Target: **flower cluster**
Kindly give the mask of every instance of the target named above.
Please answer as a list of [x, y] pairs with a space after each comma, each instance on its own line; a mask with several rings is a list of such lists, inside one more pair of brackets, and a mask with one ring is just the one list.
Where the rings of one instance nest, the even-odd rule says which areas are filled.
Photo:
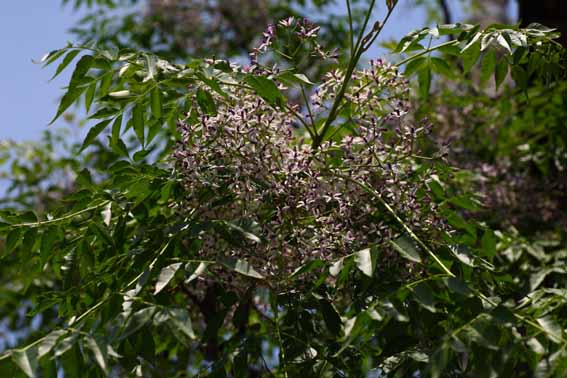
[[444, 224], [436, 214], [434, 203], [429, 199], [426, 180], [432, 173], [432, 168], [418, 163], [417, 142], [420, 136], [429, 132], [429, 124], [414, 126], [406, 121], [408, 88], [406, 81], [393, 66], [380, 60], [372, 61], [367, 69], [356, 71], [341, 103], [342, 109], [330, 136], [317, 150], [294, 134], [298, 116], [303, 119], [301, 123], [313, 123], [325, 119], [341, 85], [344, 73], [337, 71], [330, 72], [301, 113], [285, 107], [273, 108], [247, 86], [227, 86], [223, 88], [231, 100], [218, 96], [218, 106], [216, 115], [200, 113], [179, 124], [182, 140], [178, 145], [174, 157], [184, 181], [187, 197], [184, 207], [196, 210], [197, 220], [208, 226], [202, 235], [201, 257], [214, 259], [229, 257], [244, 259], [264, 275], [283, 278], [302, 264], [313, 259], [333, 261], [362, 249], [377, 245], [383, 252], [382, 268], [387, 268], [391, 264], [406, 266], [388, 246], [391, 239], [399, 236], [402, 230], [376, 196], [390, 204], [401, 218], [419, 233], [428, 233], [444, 228]]
[[298, 60], [298, 55], [301, 51], [301, 46], [306, 47], [311, 55], [324, 60], [329, 59], [335, 59], [339, 56], [336, 51], [330, 52], [325, 51], [320, 45], [317, 40], [318, 34], [320, 27], [305, 19], [298, 19], [294, 17], [290, 17], [275, 24], [270, 24], [263, 33], [260, 43], [250, 54], [250, 58], [252, 66], [258, 66], [260, 55], [264, 55], [273, 50], [282, 58], [289, 61]]

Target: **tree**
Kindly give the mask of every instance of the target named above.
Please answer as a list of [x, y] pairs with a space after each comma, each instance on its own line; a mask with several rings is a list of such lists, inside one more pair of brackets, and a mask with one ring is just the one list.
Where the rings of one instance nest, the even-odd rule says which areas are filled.
[[563, 3], [563, 7], [560, 0], [546, 0], [540, 3], [531, 2], [526, 0], [519, 0], [519, 7], [520, 11], [519, 17], [525, 26], [534, 22], [543, 24], [553, 28], [557, 28], [561, 33], [561, 37], [560, 40], [564, 46], [567, 42], [567, 9]]
[[[107, 43], [70, 45], [46, 55], [44, 65], [59, 63], [58, 73], [74, 63], [73, 74], [53, 120], [63, 115], [74, 102], [82, 102], [94, 124], [79, 147], [70, 146], [75, 181], [53, 201], [26, 195], [45, 188], [24, 162], [14, 161], [14, 170], [26, 173], [18, 184], [25, 190], [0, 214], [5, 243], [1, 249], [0, 316], [19, 340], [0, 356], [0, 372], [5, 376], [201, 376], [222, 377], [275, 376], [463, 376], [565, 376], [567, 358], [565, 354], [564, 233], [549, 226], [538, 236], [507, 229], [477, 192], [478, 170], [455, 166], [453, 147], [436, 145], [440, 134], [425, 116], [442, 127], [470, 121], [482, 133], [503, 121], [506, 107], [526, 106], [525, 93], [536, 89], [553, 104], [562, 92], [565, 50], [557, 45], [554, 31], [541, 27], [442, 25], [413, 32], [396, 44], [397, 64], [375, 59], [362, 69], [359, 62], [396, 8], [396, 1], [370, 2], [359, 24], [346, 15], [346, 47], [338, 60], [317, 36], [325, 30], [304, 19], [290, 16], [268, 27], [251, 53], [250, 66], [215, 57], [168, 61], [149, 51], [108, 47]], [[471, 147], [475, 158], [515, 156], [500, 144], [485, 139]], [[453, 106], [455, 100], [475, 109], [449, 123], [437, 109]], [[523, 113], [512, 110], [512, 128], [521, 140]], [[368, 24], [375, 8], [384, 10], [382, 22]], [[45, 162], [48, 168], [66, 166], [67, 159]], [[507, 91], [491, 103], [490, 95], [503, 86]], [[453, 98], [439, 88], [442, 83], [451, 86]], [[565, 115], [554, 105], [553, 121]], [[480, 74], [472, 72], [480, 58]], [[309, 68], [320, 67], [317, 76]]]

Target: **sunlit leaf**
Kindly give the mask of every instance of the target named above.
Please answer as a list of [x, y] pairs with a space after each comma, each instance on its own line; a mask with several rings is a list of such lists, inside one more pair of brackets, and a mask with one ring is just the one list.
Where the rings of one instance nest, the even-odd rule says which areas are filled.
[[411, 261], [419, 263], [422, 261], [421, 257], [416, 245], [411, 239], [406, 236], [403, 236], [395, 240], [391, 240], [390, 243], [395, 250], [403, 257]]
[[174, 277], [176, 273], [182, 265], [182, 263], [174, 263], [163, 268], [160, 273], [157, 282], [155, 286], [154, 295], [156, 295], [163, 290]]

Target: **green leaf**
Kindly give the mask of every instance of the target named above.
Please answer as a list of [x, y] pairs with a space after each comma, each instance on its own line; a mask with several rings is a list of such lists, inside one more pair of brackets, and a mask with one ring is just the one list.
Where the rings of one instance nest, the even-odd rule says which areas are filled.
[[6, 238], [6, 252], [8, 253], [14, 250], [19, 243], [20, 243], [23, 238], [23, 229], [21, 228], [15, 228], [9, 232]]
[[501, 85], [507, 76], [508, 75], [509, 67], [508, 63], [507, 63], [506, 59], [502, 59], [497, 63], [495, 71], [495, 79], [496, 89], [498, 89]]
[[418, 76], [419, 90], [419, 94], [422, 99], [426, 99], [429, 95], [431, 83], [431, 68], [428, 64], [427, 68], [425, 68], [419, 71]]
[[187, 336], [191, 339], [195, 339], [196, 336], [192, 327], [192, 323], [188, 311], [184, 309], [167, 309], [170, 316], [172, 326]]
[[564, 268], [554, 267], [546, 268], [540, 269], [531, 275], [530, 276], [530, 290], [533, 291], [537, 289], [543, 282], [548, 275], [554, 273], [567, 273], [567, 272]]
[[47, 67], [48, 66], [54, 62], [64, 54], [68, 51], [68, 48], [62, 48], [64, 49], [60, 49], [51, 51], [43, 56], [39, 62], [34, 62], [37, 63], [43, 63], [43, 67]]
[[409, 78], [412, 74], [419, 71], [425, 67], [428, 63], [428, 59], [424, 57], [419, 57], [415, 59], [414, 59], [407, 63], [405, 70], [404, 75]]
[[102, 97], [108, 95], [109, 93], [110, 88], [112, 84], [113, 78], [113, 73], [111, 72], [106, 72], [102, 77], [100, 87], [100, 96]]
[[11, 352], [11, 357], [14, 362], [28, 377], [33, 378], [37, 378], [36, 371], [37, 373], [38, 364], [37, 349], [32, 347], [21, 350], [15, 350]]
[[109, 142], [109, 144], [114, 152], [119, 155], [127, 157], [129, 157], [129, 154], [128, 149], [124, 142], [119, 138], [116, 140], [114, 142], [110, 136], [108, 136]]
[[475, 257], [470, 253], [466, 247], [467, 246], [458, 245], [456, 246], [450, 246], [450, 250], [457, 259], [466, 265], [471, 267], [475, 267], [476, 266], [475, 261]]
[[329, 269], [330, 274], [334, 277], [338, 276], [340, 273], [344, 265], [344, 258], [340, 258], [340, 259], [333, 263]]
[[140, 310], [133, 314], [128, 318], [121, 336], [120, 335], [120, 339], [122, 340], [135, 333], [149, 322], [153, 317], [156, 312], [157, 308], [154, 306], [150, 306]]
[[85, 94], [85, 105], [86, 113], [88, 114], [95, 96], [96, 89], [97, 83], [96, 81], [93, 81], [88, 87]]
[[159, 275], [158, 280], [155, 286], [154, 295], [156, 295], [163, 290], [174, 277], [176, 273], [179, 269], [183, 263], [175, 263], [168, 266], [164, 267], [161, 271]]
[[326, 325], [330, 332], [337, 336], [339, 335], [343, 325], [341, 319], [334, 306], [329, 301], [325, 300], [319, 300], [319, 306], [324, 320]]
[[299, 267], [291, 274], [290, 278], [293, 278], [320, 268], [325, 265], [323, 261], [319, 260], [311, 260]]
[[513, 65], [511, 73], [513, 78], [518, 87], [524, 90], [528, 88], [529, 76], [528, 72], [521, 66], [517, 65]]
[[152, 116], [157, 119], [160, 119], [162, 116], [162, 95], [160, 90], [157, 86], [151, 90], [151, 104]]
[[450, 290], [451, 290], [457, 293], [468, 297], [472, 295], [471, 291], [468, 287], [465, 282], [457, 278], [451, 277], [449, 278], [448, 278], [446, 283]]
[[430, 288], [424, 284], [420, 284], [413, 289], [414, 297], [419, 304], [432, 313], [436, 312], [435, 304], [435, 300]]
[[476, 41], [474, 43], [462, 50], [463, 68], [464, 72], [466, 73], [470, 72], [472, 68], [476, 63], [481, 53], [480, 42]]
[[132, 124], [136, 135], [142, 146], [144, 146], [144, 106], [140, 103], [136, 103], [132, 111]]
[[492, 50], [487, 52], [483, 58], [480, 71], [480, 81], [483, 85], [491, 76], [495, 70], [496, 66], [496, 53]]
[[493, 42], [496, 38], [496, 32], [492, 32], [492, 33], [485, 34], [481, 40], [481, 51], [485, 51]]
[[421, 257], [416, 245], [408, 236], [403, 236], [395, 240], [391, 240], [390, 243], [395, 250], [403, 257], [409, 260], [414, 262], [421, 263], [422, 261]]
[[73, 73], [67, 90], [60, 103], [56, 114], [49, 124], [53, 124], [57, 118], [73, 104], [80, 96], [86, 88], [85, 86], [80, 86], [83, 82], [85, 76], [93, 64], [93, 57], [89, 55], [84, 55], [77, 63]]
[[357, 267], [361, 272], [367, 276], [372, 277], [374, 273], [376, 267], [377, 255], [371, 248], [367, 248], [362, 250], [355, 253], [355, 260]]
[[216, 116], [217, 112], [217, 108], [214, 100], [211, 94], [207, 91], [200, 88], [197, 91], [197, 102], [202, 111], [207, 115]]
[[59, 117], [62, 114], [79, 98], [86, 88], [87, 87], [70, 87], [66, 93], [63, 96], [61, 100], [56, 114], [49, 124], [53, 124]]
[[[208, 268], [209, 263], [204, 262], [200, 262], [198, 266], [184, 282], [186, 284], [190, 283], [191, 282], [197, 278], [206, 271], [207, 266]], [[184, 270], [189, 271], [189, 267], [187, 265]]]
[[309, 85], [313, 85], [315, 84], [311, 81], [309, 79], [305, 74], [293, 74], [293, 76], [299, 80], [299, 81]]
[[92, 337], [87, 335], [85, 338], [86, 344], [93, 354], [94, 354], [95, 360], [102, 370], [106, 373], [108, 370], [106, 351], [107, 348], [101, 348], [98, 342]]
[[482, 251], [484, 255], [490, 257], [495, 256], [496, 252], [496, 248], [497, 244], [495, 236], [493, 231], [492, 230], [489, 230], [485, 231], [481, 239], [481, 241]]
[[543, 317], [538, 319], [537, 318], [537, 322], [545, 331], [546, 336], [553, 342], [558, 344], [562, 343], [562, 329], [558, 323], [550, 317]]
[[70, 52], [66, 54], [64, 58], [57, 68], [55, 73], [50, 80], [50, 81], [56, 78], [72, 61], [80, 52], [80, 50], [71, 50]]
[[220, 261], [220, 263], [233, 270], [243, 275], [254, 278], [261, 279], [265, 278], [259, 273], [246, 261], [242, 259], [232, 258], [225, 258]]
[[88, 117], [90, 119], [104, 119], [111, 118], [117, 115], [120, 111], [119, 109], [111, 107], [102, 107], [93, 114]]
[[498, 45], [505, 49], [509, 54], [512, 54], [512, 50], [508, 42], [504, 37], [502, 34], [498, 34], [496, 38], [496, 43], [497, 41]]
[[449, 361], [449, 347], [445, 341], [432, 355], [430, 361], [430, 378], [440, 378], [445, 370]]
[[246, 77], [246, 83], [250, 85], [254, 89], [258, 95], [262, 98], [269, 104], [274, 107], [283, 107], [285, 103], [285, 98], [278, 88], [276, 84], [271, 80], [262, 76], [258, 76], [250, 75]]
[[431, 60], [432, 67], [434, 71], [449, 78], [453, 78], [454, 76], [453, 72], [446, 60], [440, 58], [434, 57], [432, 57]]
[[467, 210], [474, 211], [479, 210], [480, 206], [478, 202], [469, 196], [465, 195], [461, 195], [463, 196], [459, 196], [451, 197], [449, 200], [450, 203], [459, 207]]
[[121, 126], [123, 117], [121, 113], [118, 117], [116, 117], [113, 123], [112, 127], [111, 140], [111, 144], [113, 144], [120, 138]]
[[68, 333], [66, 330], [56, 330], [51, 332], [42, 339], [38, 346], [38, 358], [41, 358], [47, 354], [51, 352], [51, 351], [57, 343], [60, 337]]
[[100, 122], [94, 126], [90, 128], [84, 141], [81, 147], [80, 151], [82, 151], [92, 144], [104, 129], [110, 124], [111, 120], [109, 119], [110, 120], [105, 120]]

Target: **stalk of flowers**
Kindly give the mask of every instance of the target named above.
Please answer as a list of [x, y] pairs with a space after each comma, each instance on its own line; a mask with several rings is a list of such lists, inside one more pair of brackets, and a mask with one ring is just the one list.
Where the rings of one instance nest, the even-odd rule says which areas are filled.
[[[425, 168], [415, 162], [417, 139], [429, 132], [429, 124], [414, 126], [406, 121], [404, 115], [409, 111], [407, 82], [395, 68], [380, 60], [371, 62], [368, 68], [354, 72], [352, 84], [345, 94], [334, 136], [314, 152], [306, 142], [295, 135], [293, 127], [299, 115], [309, 122], [309, 117], [283, 107], [274, 108], [245, 85], [227, 85], [223, 87], [231, 101], [219, 95], [215, 98], [218, 104], [216, 115], [207, 115], [197, 109], [192, 121], [180, 123], [181, 138], [173, 155], [184, 181], [187, 197], [183, 207], [196, 210], [199, 221], [206, 226], [202, 236], [201, 258], [212, 259], [229, 256], [244, 259], [262, 274], [283, 281], [298, 267], [308, 261], [318, 259], [331, 262], [370, 246], [378, 246], [383, 252], [380, 267], [402, 266], [404, 271], [411, 271], [414, 267], [400, 259], [389, 247], [389, 240], [400, 236], [400, 230], [372, 195], [362, 189], [356, 182], [371, 186], [418, 233], [428, 235], [446, 227], [436, 212], [425, 183], [433, 168]], [[312, 116], [314, 121], [325, 116], [340, 87], [341, 71], [331, 71], [313, 95], [304, 112]], [[219, 226], [228, 224], [259, 237], [234, 240]]]

